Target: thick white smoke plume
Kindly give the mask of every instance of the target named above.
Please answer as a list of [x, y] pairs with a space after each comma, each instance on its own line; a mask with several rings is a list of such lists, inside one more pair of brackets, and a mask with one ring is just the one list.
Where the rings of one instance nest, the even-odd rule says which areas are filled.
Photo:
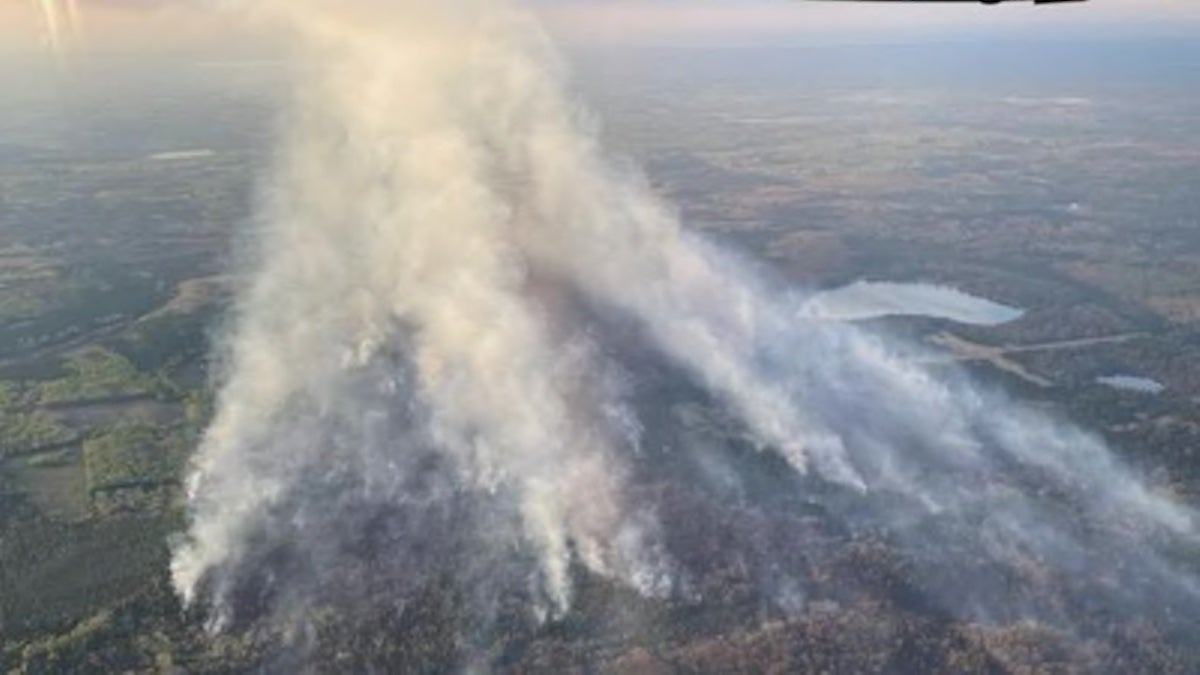
[[[202, 444], [189, 485], [194, 520], [173, 561], [174, 580], [185, 599], [211, 601], [219, 619], [234, 619], [244, 603], [307, 604], [388, 563], [400, 579], [357, 592], [401, 594], [447, 567], [461, 578], [517, 580], [535, 606], [553, 613], [569, 610], [576, 565], [651, 595], [685, 593], [690, 570], [643, 475], [653, 435], [634, 394], [641, 376], [625, 357], [630, 344], [649, 345], [738, 419], [759, 450], [785, 458], [802, 489], [837, 517], [880, 525], [915, 554], [952, 566], [981, 558], [1016, 564], [1025, 555], [1072, 573], [1117, 556], [1176, 594], [1194, 590], [1146, 541], [1166, 532], [1192, 537], [1191, 514], [1151, 493], [1114, 462], [1101, 442], [976, 388], [959, 376], [934, 373], [859, 327], [802, 316], [801, 299], [775, 289], [721, 250], [686, 231], [638, 176], [604, 159], [586, 118], [568, 98], [556, 58], [530, 15], [502, 1], [262, 0], [253, 9], [287, 25], [296, 38], [298, 94], [262, 218], [257, 267], [237, 306], [217, 415]], [[986, 588], [944, 601], [991, 612]], [[1042, 500], [1047, 492], [1065, 496], [1052, 508]], [[1103, 535], [1079, 522], [1105, 523]]]

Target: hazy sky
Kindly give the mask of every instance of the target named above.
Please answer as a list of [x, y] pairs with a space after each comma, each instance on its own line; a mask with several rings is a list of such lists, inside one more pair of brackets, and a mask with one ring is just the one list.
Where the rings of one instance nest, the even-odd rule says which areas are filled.
[[[706, 44], [844, 42], [908, 39], [950, 39], [987, 32], [1007, 34], [1035, 33], [1134, 34], [1170, 33], [1200, 35], [1200, 0], [1091, 0], [1087, 3], [1036, 7], [1026, 2], [990, 7], [979, 5], [844, 3], [791, 0], [530, 0], [545, 11], [555, 32], [571, 42], [601, 44]], [[93, 49], [139, 50], [144, 49], [253, 50], [258, 39], [234, 28], [230, 19], [213, 18], [213, 12], [195, 8], [219, 4], [214, 0], [73, 0], [81, 16], [83, 40]], [[40, 7], [58, 4], [64, 12], [72, 0], [0, 0], [0, 52], [27, 52], [47, 49], [51, 41]]]
[[904, 38], [945, 38], [988, 31], [1071, 31], [1115, 33], [1156, 32], [1186, 23], [1193, 32], [1200, 26], [1200, 0], [1093, 0], [1084, 3], [1047, 6], [1019, 3], [997, 6], [974, 4], [900, 4], [761, 0], [579, 0], [559, 9], [561, 30], [575, 39], [601, 41], [717, 42], [769, 41], [802, 43], [809, 39], [854, 41]]

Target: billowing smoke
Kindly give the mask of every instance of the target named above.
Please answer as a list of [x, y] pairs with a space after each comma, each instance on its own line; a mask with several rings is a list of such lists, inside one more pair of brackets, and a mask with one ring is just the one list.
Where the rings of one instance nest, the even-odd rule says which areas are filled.
[[[216, 621], [385, 598], [398, 604], [446, 576], [480, 617], [500, 612], [510, 597], [540, 617], [570, 612], [576, 575], [592, 574], [651, 597], [702, 597], [704, 559], [681, 533], [693, 517], [736, 525], [712, 556], [730, 556], [782, 606], [802, 608], [807, 570], [821, 564], [822, 542], [779, 514], [792, 503], [820, 514], [845, 542], [872, 531], [908, 554], [933, 603], [948, 612], [979, 617], [1070, 614], [1045, 593], [1046, 586], [1088, 577], [1110, 589], [1113, 604], [1196, 601], [1192, 580], [1164, 551], [1166, 544], [1195, 538], [1191, 512], [1152, 492], [1117, 463], [1100, 440], [913, 357], [915, 349], [852, 325], [808, 316], [801, 294], [788, 291], [686, 229], [634, 171], [603, 156], [589, 120], [566, 93], [561, 66], [531, 15], [500, 0], [259, 1], [253, 7], [295, 35], [297, 94], [261, 214], [252, 280], [241, 295], [228, 337], [218, 411], [196, 457], [189, 488], [193, 524], [172, 560], [175, 583], [185, 600], [209, 603]], [[739, 464], [758, 459], [775, 468], [774, 489], [788, 494], [769, 504]], [[684, 410], [697, 410], [727, 430], [700, 439]], [[746, 534], [748, 523], [770, 521], [771, 538]], [[672, 496], [685, 493], [698, 506], [691, 514]]]

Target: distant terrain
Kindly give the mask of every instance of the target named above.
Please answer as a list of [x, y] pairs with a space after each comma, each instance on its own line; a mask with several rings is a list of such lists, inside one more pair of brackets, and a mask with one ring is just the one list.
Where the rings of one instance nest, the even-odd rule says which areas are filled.
[[[649, 180], [679, 208], [690, 227], [731, 246], [797, 292], [839, 287], [857, 280], [936, 283], [1026, 311], [1016, 320], [986, 327], [915, 316], [870, 319], [872, 326], [930, 348], [939, 362], [963, 364], [979, 379], [1099, 433], [1162, 494], [1200, 506], [1200, 226], [1200, 79], [1177, 64], [1200, 61], [1200, 46], [1187, 43], [1158, 46], [1164, 60], [1121, 59], [1145, 45], [1088, 46], [1032, 75], [1030, 62], [978, 50], [976, 68], [924, 67], [959, 54], [954, 48], [864, 49], [665, 51], [578, 57], [582, 93], [599, 108], [605, 139], [644, 165]], [[236, 672], [290, 664], [253, 631], [209, 638], [200, 615], [183, 610], [168, 583], [169, 545], [186, 521], [182, 488], [188, 460], [209, 419], [219, 365], [211, 359], [251, 240], [256, 178], [270, 161], [271, 113], [280, 74], [268, 68], [233, 72], [179, 63], [157, 71], [116, 63], [78, 86], [15, 71], [0, 74], [22, 97], [0, 102], [0, 672]], [[814, 601], [798, 616], [760, 608], [739, 584], [735, 564], [713, 566], [704, 601], [677, 604], [635, 598], [599, 579], [581, 579], [577, 615], [541, 627], [519, 626], [487, 643], [487, 665], [516, 672], [1197, 672], [1200, 652], [1177, 633], [1127, 621], [1079, 641], [1034, 623], [963, 624], [929, 611], [910, 597], [905, 565], [880, 537], [850, 541], [811, 573], [854, 577], [865, 591], [853, 597]], [[404, 661], [417, 673], [464, 665], [463, 636], [451, 632], [454, 592], [432, 588], [409, 612], [362, 618], [370, 630], [314, 636], [314, 660], [359, 672]], [[769, 462], [738, 445], [717, 409], [661, 364], [648, 364], [645, 389], [705, 443], [725, 443], [766, 491], [779, 490]], [[1153, 381], [1162, 389], [1114, 386], [1124, 377]], [[637, 631], [612, 618], [623, 610], [643, 618]], [[799, 519], [796, 532], [820, 531], [815, 519]], [[676, 503], [685, 512], [696, 495], [680, 494]], [[1093, 48], [1113, 69], [1093, 63]]]

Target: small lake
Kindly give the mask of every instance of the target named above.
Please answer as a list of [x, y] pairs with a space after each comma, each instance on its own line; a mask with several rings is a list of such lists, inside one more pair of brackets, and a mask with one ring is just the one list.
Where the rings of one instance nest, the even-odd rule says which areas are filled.
[[1114, 375], [1095, 378], [1096, 382], [1120, 390], [1153, 395], [1161, 394], [1167, 388], [1163, 384], [1155, 380], [1145, 377], [1126, 375]]
[[840, 321], [855, 321], [894, 316], [915, 316], [942, 319], [970, 325], [995, 326], [1015, 320], [1024, 315], [1025, 311], [963, 292], [953, 287], [924, 283], [909, 283], [858, 281], [849, 285], [815, 294], [804, 303], [800, 311], [805, 316]]

